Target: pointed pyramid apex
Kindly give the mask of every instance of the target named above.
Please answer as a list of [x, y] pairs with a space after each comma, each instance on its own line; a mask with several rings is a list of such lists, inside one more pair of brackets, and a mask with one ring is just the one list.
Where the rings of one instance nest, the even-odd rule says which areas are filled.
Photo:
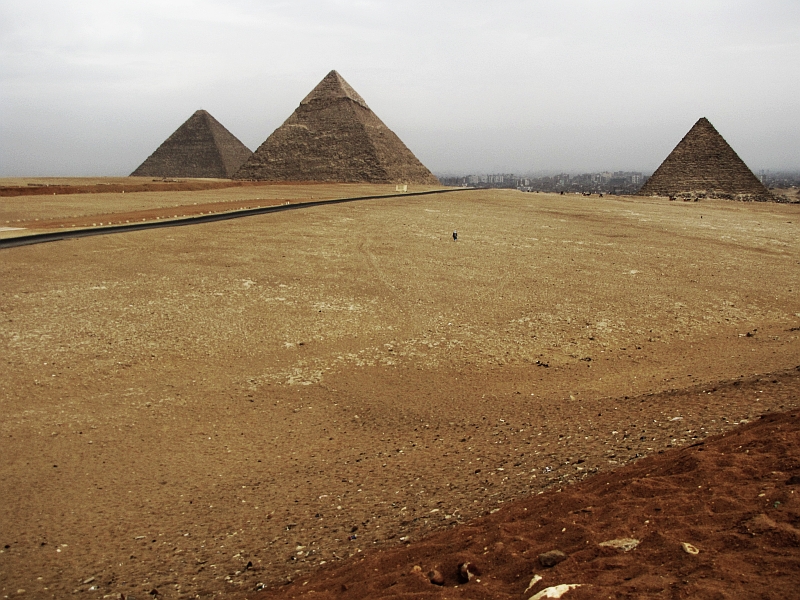
[[217, 121], [207, 111], [203, 109], [199, 109], [193, 113], [191, 117], [187, 121], [187, 123], [194, 122], [201, 122], [205, 121], [206, 126], [210, 126], [211, 123]]
[[369, 110], [369, 108], [364, 100], [344, 79], [337, 71], [332, 70], [323, 79], [301, 102], [301, 106], [316, 101], [327, 101], [339, 99], [349, 99]]
[[702, 129], [712, 130], [715, 132], [717, 131], [714, 127], [706, 117], [701, 117], [694, 125], [691, 130]]

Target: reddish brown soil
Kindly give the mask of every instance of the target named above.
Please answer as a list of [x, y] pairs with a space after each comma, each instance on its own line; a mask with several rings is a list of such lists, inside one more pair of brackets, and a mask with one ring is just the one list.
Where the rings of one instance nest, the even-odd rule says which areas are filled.
[[32, 230], [51, 230], [61, 228], [104, 226], [146, 221], [184, 217], [279, 205], [288, 201], [272, 199], [250, 199], [239, 201], [229, 201], [171, 207], [165, 207], [134, 211], [109, 213], [86, 216], [30, 221], [20, 221], [16, 226]]
[[[582, 584], [564, 596], [571, 599], [622, 598], [681, 598], [704, 599], [729, 598], [796, 598], [800, 587], [800, 413], [792, 411], [760, 417], [725, 434], [711, 437], [684, 448], [662, 452], [616, 470], [503, 506], [494, 513], [391, 550], [372, 551], [260, 594], [236, 594], [229, 597], [273, 599], [286, 598], [527, 598], [550, 586]], [[799, 394], [798, 374], [782, 376], [780, 393], [795, 401]], [[553, 550], [563, 551], [568, 557], [554, 567], [544, 568], [538, 556]], [[627, 551], [599, 545], [604, 542], [625, 538], [639, 540], [639, 546]], [[766, 384], [753, 382], [736, 387], [724, 386], [729, 394], [747, 396]], [[467, 583], [459, 575], [459, 566], [469, 562], [477, 575]], [[435, 586], [430, 580], [436, 570], [444, 580]], [[689, 543], [700, 552], [690, 555], [681, 544]], [[541, 581], [529, 588], [534, 575], [541, 575]], [[683, 393], [686, 404], [692, 404], [691, 394]]]
[[[68, 179], [34, 180], [35, 187], [26, 187], [32, 182], [24, 179], [0, 179], [0, 191], [4, 189], [9, 193], [4, 196], [0, 192], [0, 226], [14, 229], [0, 230], [2, 238], [26, 235], [31, 231], [57, 231], [61, 229], [105, 226], [222, 212], [280, 204], [337, 198], [390, 195], [396, 194], [395, 185], [377, 184], [330, 184], [287, 182], [234, 182], [227, 180], [183, 180], [171, 183], [152, 183], [145, 178], [87, 178], [72, 181]], [[441, 189], [439, 186], [414, 186], [413, 192]]]
[[281, 182], [277, 184], [273, 182], [218, 180], [199, 180], [195, 179], [177, 180], [154, 180], [150, 182], [142, 182], [142, 178], [134, 178], [129, 182], [82, 184], [59, 184], [39, 183], [33, 184], [0, 186], [0, 197], [34, 196], [41, 195], [88, 194], [109, 193], [168, 192], [214, 190], [235, 187], [261, 187], [273, 185], [291, 185], [307, 187], [314, 186], [314, 182]]

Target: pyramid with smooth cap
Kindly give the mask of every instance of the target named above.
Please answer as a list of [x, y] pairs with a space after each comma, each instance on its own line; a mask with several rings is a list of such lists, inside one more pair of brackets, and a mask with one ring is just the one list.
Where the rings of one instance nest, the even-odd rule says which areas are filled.
[[401, 183], [438, 184], [438, 180], [372, 111], [360, 95], [335, 71], [331, 71], [303, 100], [294, 112], [253, 154], [235, 175], [234, 179], [283, 181]]
[[212, 178], [230, 178], [252, 154], [250, 150], [205, 110], [198, 110], [170, 136], [130, 175], [132, 176]]
[[769, 192], [706, 118], [701, 117], [638, 192], [639, 196], [662, 196], [692, 198], [726, 198], [764, 201], [775, 200]]

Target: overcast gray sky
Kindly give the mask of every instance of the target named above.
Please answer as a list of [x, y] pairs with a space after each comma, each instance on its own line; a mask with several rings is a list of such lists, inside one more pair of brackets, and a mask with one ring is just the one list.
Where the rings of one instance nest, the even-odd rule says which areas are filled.
[[337, 69], [388, 125], [434, 173], [626, 170], [653, 171], [699, 117], [706, 116], [752, 169], [800, 169], [800, 0], [788, 0], [308, 0], [4, 0], [0, 6], [0, 176], [127, 175], [196, 110], [203, 107], [253, 150], [292, 113], [303, 97], [332, 69]]

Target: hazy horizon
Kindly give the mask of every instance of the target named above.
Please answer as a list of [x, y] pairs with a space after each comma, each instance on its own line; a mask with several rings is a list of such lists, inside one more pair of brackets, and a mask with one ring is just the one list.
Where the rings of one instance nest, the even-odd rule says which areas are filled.
[[0, 5], [0, 176], [127, 176], [197, 109], [204, 108], [253, 151], [292, 113], [303, 97], [332, 69], [336, 69], [429, 169], [437, 174], [635, 171], [651, 174], [699, 118], [706, 116], [752, 170], [800, 171], [800, 80], [800, 4], [796, 0], [684, 1], [644, 5], [634, 0], [512, 0], [487, 5], [473, 0], [429, 2], [299, 0], [294, 2], [243, 0], [179, 0], [171, 3], [32, 0]]

